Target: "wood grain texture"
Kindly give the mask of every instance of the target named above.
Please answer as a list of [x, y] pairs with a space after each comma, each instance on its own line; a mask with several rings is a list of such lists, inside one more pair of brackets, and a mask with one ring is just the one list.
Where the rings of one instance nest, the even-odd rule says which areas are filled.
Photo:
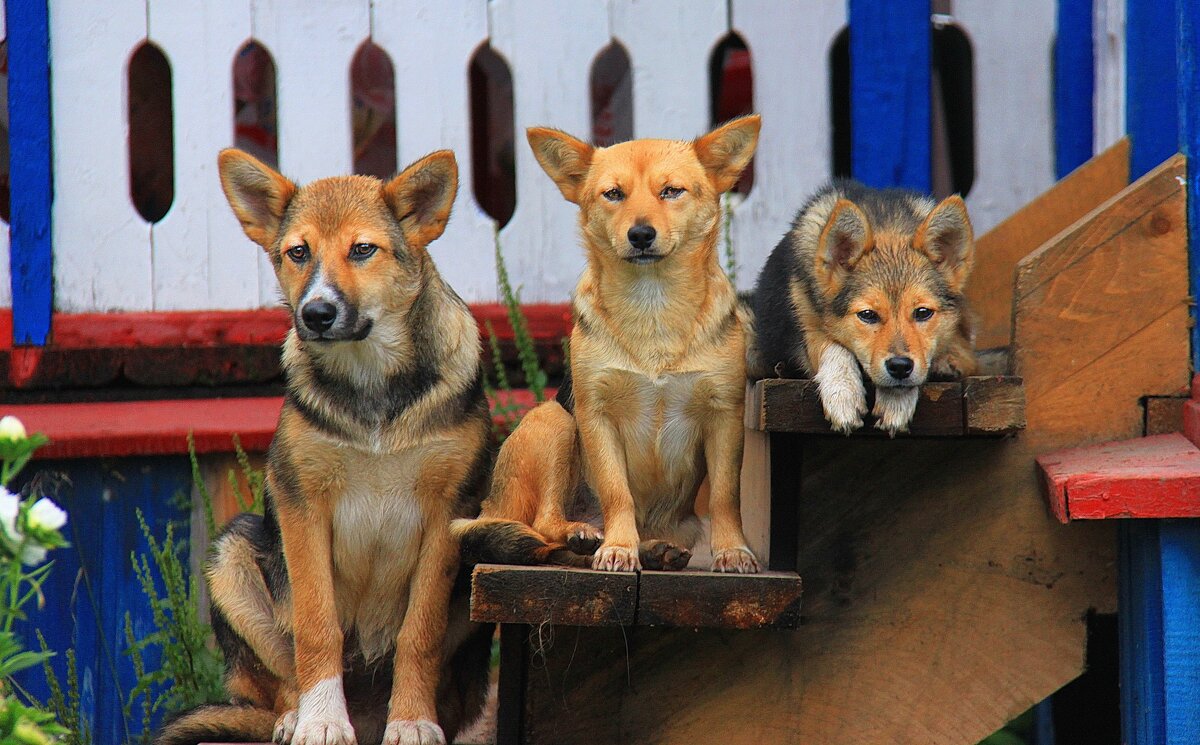
[[972, 311], [978, 316], [977, 345], [980, 349], [1009, 345], [1012, 335], [1012, 299], [1014, 270], [1020, 260], [1084, 216], [1092, 209], [1119, 192], [1128, 184], [1129, 164], [1129, 142], [1124, 139], [1099, 154], [976, 240], [976, 264], [965, 292]]
[[[1025, 379], [1027, 428], [1013, 438], [944, 438], [939, 440], [807, 437], [803, 446], [803, 493], [796, 496], [800, 516], [798, 569], [805, 582], [803, 622], [797, 631], [601, 630], [558, 639], [535, 658], [546, 672], [530, 678], [529, 718], [542, 724], [526, 728], [526, 742], [769, 743], [948, 745], [977, 742], [1078, 675], [1084, 666], [1086, 612], [1115, 610], [1115, 528], [1112, 522], [1090, 521], [1063, 527], [1049, 517], [1033, 460], [1039, 454], [1094, 442], [1140, 436], [1144, 424], [1143, 397], [1177, 395], [1190, 382], [1185, 255], [1173, 241], [1145, 240], [1136, 258], [1102, 245], [1075, 246], [1067, 239], [1088, 226], [1081, 224], [1042, 250], [1041, 266], [1108, 279], [1103, 302], [1048, 274], [1040, 292], [1026, 295], [1014, 342], [1014, 363]], [[1171, 308], [1153, 321], [1144, 315], [1145, 289]], [[1078, 318], [1089, 319], [1067, 338], [1053, 330]], [[1144, 320], [1130, 328], [1123, 323], [1134, 316]]]
[[[1021, 378], [1006, 376], [969, 377], [962, 382], [926, 383], [921, 388], [921, 397], [907, 434], [913, 436], [999, 435], [1013, 432], [1024, 428], [1024, 399]], [[747, 426], [758, 431], [816, 434], [834, 434], [824, 416], [814, 380], [766, 379], [756, 383], [747, 400]], [[868, 422], [852, 437], [884, 436]]]
[[510, 624], [582, 626], [654, 626], [738, 629], [766, 628], [795, 628], [799, 623], [801, 580], [794, 572], [767, 572], [754, 575], [723, 574], [704, 571], [618, 573], [551, 567], [479, 565], [473, 571], [472, 620]]
[[1172, 433], [1052, 452], [1037, 458], [1052, 510], [1061, 523], [1084, 519], [1139, 518], [1187, 518], [1200, 516], [1200, 450], [1182, 434]]
[[637, 574], [550, 567], [517, 567], [493, 565], [477, 565], [472, 576], [471, 617], [473, 621], [528, 624], [532, 625], [555, 624], [578, 626], [630, 625], [635, 621], [637, 597]]

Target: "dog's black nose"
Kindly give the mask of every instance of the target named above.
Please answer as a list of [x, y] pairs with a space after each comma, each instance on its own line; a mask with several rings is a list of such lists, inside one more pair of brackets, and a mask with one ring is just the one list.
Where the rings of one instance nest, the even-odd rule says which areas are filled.
[[898, 356], [888, 358], [885, 362], [885, 367], [890, 376], [898, 380], [902, 380], [908, 378], [914, 369], [914, 364], [911, 358]]
[[322, 300], [314, 300], [304, 305], [301, 311], [301, 316], [305, 326], [312, 331], [320, 333], [328, 330], [333, 324], [337, 316], [337, 308], [332, 303]]
[[649, 248], [655, 240], [656, 235], [656, 231], [653, 226], [645, 224], [638, 224], [630, 228], [627, 234], [628, 242], [635, 248], [643, 251]]

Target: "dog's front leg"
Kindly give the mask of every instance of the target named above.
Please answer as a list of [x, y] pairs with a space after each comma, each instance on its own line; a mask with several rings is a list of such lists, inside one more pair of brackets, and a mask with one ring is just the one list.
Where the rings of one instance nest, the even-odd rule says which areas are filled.
[[[408, 603], [403, 622], [396, 640], [393, 681], [387, 723], [382, 745], [445, 745], [447, 739], [438, 723], [436, 697], [448, 618], [449, 597], [459, 564], [458, 549], [449, 532], [449, 516], [438, 512], [437, 516], [426, 519], [416, 567], [410, 586]], [[448, 505], [457, 497], [452, 493], [442, 497]]]
[[589, 480], [602, 509], [604, 524], [604, 540], [593, 557], [593, 569], [610, 571], [638, 571], [641, 567], [639, 557], [639, 539], [634, 501], [628, 483], [627, 468], [619, 434], [609, 421], [597, 416], [583, 416], [582, 407], [577, 407], [581, 445]]
[[920, 389], [914, 385], [904, 387], [876, 388], [875, 405], [872, 413], [877, 419], [875, 427], [886, 432], [894, 437], [897, 432], [906, 431], [913, 416], [920, 396]]
[[736, 411], [718, 410], [707, 428], [704, 446], [704, 452], [710, 483], [709, 504], [711, 519], [712, 570], [722, 572], [756, 573], [761, 569], [745, 538], [740, 511], [740, 477], [744, 440], [743, 417], [744, 397], [739, 386], [735, 407]]
[[814, 378], [818, 385], [818, 392], [826, 418], [835, 431], [848, 434], [862, 426], [866, 409], [866, 392], [858, 362], [851, 351], [837, 343], [829, 342], [821, 352]]
[[291, 745], [355, 745], [355, 735], [349, 719], [343, 688], [343, 636], [337, 613], [333, 589], [330, 516], [326, 506], [283, 496], [278, 502], [279, 520], [292, 596], [294, 624], [295, 668], [299, 695], [295, 728], [290, 739]]

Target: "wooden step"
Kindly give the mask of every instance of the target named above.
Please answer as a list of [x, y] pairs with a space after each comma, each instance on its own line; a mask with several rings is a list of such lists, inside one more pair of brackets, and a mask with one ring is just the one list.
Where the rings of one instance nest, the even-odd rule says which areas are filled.
[[1175, 433], [1107, 443], [1049, 453], [1037, 458], [1051, 509], [1060, 522], [1084, 519], [1135, 518], [1200, 518], [1200, 449], [1182, 434]]
[[[1001, 436], [1025, 429], [1025, 398], [1022, 378], [1014, 376], [967, 377], [960, 382], [926, 383], [921, 388], [921, 397], [907, 434], [917, 436], [961, 437], [968, 436]], [[815, 381], [808, 379], [765, 379], [754, 383], [747, 401], [746, 428], [762, 432], [781, 432], [811, 434], [834, 434], [824, 416]], [[870, 418], [853, 436], [886, 436], [872, 426]]]
[[756, 575], [730, 574], [691, 570], [676, 572], [641, 571], [636, 573], [604, 572], [585, 569], [481, 564], [474, 569], [471, 600], [471, 619], [478, 622], [588, 626], [656, 626], [723, 629], [796, 628], [799, 624], [801, 578], [792, 572], [764, 572]]

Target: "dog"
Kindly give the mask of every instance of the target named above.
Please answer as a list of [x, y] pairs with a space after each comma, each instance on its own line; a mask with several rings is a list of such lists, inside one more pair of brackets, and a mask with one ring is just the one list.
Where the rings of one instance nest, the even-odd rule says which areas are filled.
[[426, 248], [445, 228], [457, 190], [457, 164], [451, 151], [438, 151], [414, 163], [388, 183], [366, 176], [327, 178], [300, 187], [246, 153], [229, 148], [218, 156], [222, 187], [247, 236], [267, 251], [294, 322], [282, 349], [287, 392], [267, 461], [264, 516], [238, 515], [214, 542], [206, 571], [211, 594], [213, 627], [227, 664], [226, 684], [233, 705], [202, 707], [165, 726], [158, 743], [269, 740], [285, 745], [442, 744], [480, 710], [485, 695], [491, 629], [467, 621], [467, 588], [449, 526], [452, 518], [476, 515], [491, 465], [489, 410], [482, 383], [481, 348], [477, 326], [468, 308], [437, 273]]
[[[697, 492], [708, 477], [713, 570], [750, 573], [760, 568], [743, 534], [738, 497], [743, 445], [745, 334], [735, 289], [719, 264], [717, 246], [722, 194], [732, 187], [754, 153], [760, 128], [758, 115], [732, 121], [693, 141], [637, 140], [597, 149], [561, 131], [531, 127], [526, 135], [538, 161], [568, 201], [576, 204], [588, 263], [574, 294], [569, 377], [555, 399], [531, 410], [500, 449], [491, 490], [478, 520], [456, 520], [452, 530], [461, 538], [464, 553], [480, 560], [508, 563], [584, 563], [601, 570], [683, 569], [703, 528], [694, 510]], [[594, 515], [598, 506], [603, 528], [579, 516]]]
[[899, 189], [874, 190], [854, 181], [838, 180], [817, 192], [799, 212], [792, 227], [768, 257], [751, 298], [755, 338], [748, 368], [752, 377], [814, 377], [825, 415], [834, 431], [847, 434], [861, 427], [868, 409], [863, 374], [875, 385], [874, 426], [892, 435], [907, 429], [919, 399], [919, 386], [931, 377], [952, 379], [975, 372], [972, 324], [962, 292], [972, 267], [974, 253], [973, 230], [964, 202], [957, 195], [938, 202], [918, 193]]

